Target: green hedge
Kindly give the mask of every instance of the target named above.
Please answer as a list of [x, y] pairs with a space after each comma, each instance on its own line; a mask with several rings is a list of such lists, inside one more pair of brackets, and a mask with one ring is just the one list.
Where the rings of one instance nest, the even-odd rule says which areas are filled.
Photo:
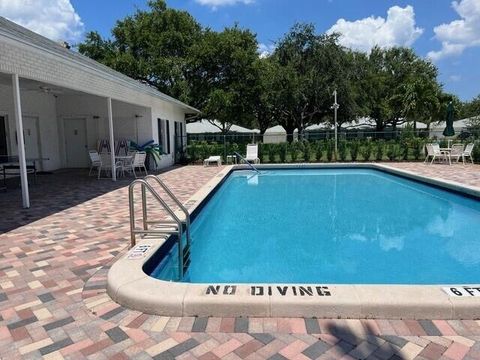
[[[425, 144], [433, 140], [419, 138], [406, 138], [395, 140], [339, 140], [337, 158], [335, 160], [334, 147], [334, 140], [309, 141], [305, 140], [290, 143], [268, 144], [259, 143], [259, 156], [262, 163], [295, 163], [343, 161], [347, 162], [354, 161], [423, 161]], [[187, 156], [190, 163], [199, 163], [210, 156], [221, 155], [231, 155], [238, 151], [243, 156], [246, 152], [246, 144], [226, 143], [226, 150], [223, 143], [201, 141], [201, 142], [192, 141], [187, 147]], [[480, 140], [477, 140], [473, 155], [475, 162], [480, 162]]]

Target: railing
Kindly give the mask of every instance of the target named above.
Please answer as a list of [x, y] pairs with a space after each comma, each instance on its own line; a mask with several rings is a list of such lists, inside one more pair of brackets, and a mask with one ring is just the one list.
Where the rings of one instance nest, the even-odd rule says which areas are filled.
[[[136, 235], [147, 236], [147, 235], [156, 236], [166, 236], [174, 234], [177, 235], [178, 251], [178, 276], [180, 281], [183, 278], [185, 266], [189, 262], [190, 240], [190, 219], [188, 211], [162, 181], [154, 176], [148, 176], [144, 179], [137, 179], [132, 182], [129, 187], [129, 211], [130, 219], [131, 247], [136, 246]], [[148, 214], [147, 199], [146, 195], [147, 191], [151, 194], [156, 201], [157, 201], [173, 220], [148, 220]], [[185, 215], [185, 220], [180, 219], [177, 215], [147, 180], [155, 180], [182, 211]], [[142, 222], [143, 228], [136, 228], [135, 209], [135, 196], [134, 191], [137, 186], [141, 186], [142, 212]], [[182, 243], [184, 228], [187, 241], [187, 246], [184, 248]], [[149, 225], [155, 225], [155, 228], [149, 228]]]
[[246, 159], [241, 155], [237, 152], [233, 153], [238, 157], [243, 160], [245, 164], [246, 164], [253, 170], [259, 174], [260, 174], [260, 171]]

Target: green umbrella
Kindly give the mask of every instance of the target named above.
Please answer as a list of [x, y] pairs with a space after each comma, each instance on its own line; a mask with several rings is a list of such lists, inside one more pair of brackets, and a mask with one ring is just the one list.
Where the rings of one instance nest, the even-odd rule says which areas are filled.
[[454, 118], [454, 109], [453, 104], [451, 101], [448, 105], [447, 109], [446, 122], [446, 127], [443, 132], [443, 135], [447, 137], [448, 136], [453, 136], [455, 135], [455, 131], [453, 126]]

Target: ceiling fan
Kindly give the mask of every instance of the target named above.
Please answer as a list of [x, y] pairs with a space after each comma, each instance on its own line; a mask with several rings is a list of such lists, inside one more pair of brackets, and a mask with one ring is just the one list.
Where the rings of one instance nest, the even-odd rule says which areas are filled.
[[43, 92], [47, 94], [58, 95], [63, 94], [63, 92], [61, 89], [49, 87], [45, 85], [41, 85], [40, 87], [39, 85], [39, 89]]

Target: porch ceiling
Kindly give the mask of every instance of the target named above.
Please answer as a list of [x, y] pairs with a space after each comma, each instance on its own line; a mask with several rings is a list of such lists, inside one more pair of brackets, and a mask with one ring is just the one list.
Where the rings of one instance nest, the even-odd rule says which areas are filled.
[[[57, 86], [43, 82], [22, 78], [20, 78], [20, 90], [23, 92], [32, 92], [45, 93], [55, 95], [85, 95], [86, 93], [81, 92], [64, 87]], [[0, 73], [0, 85], [12, 86], [11, 75], [2, 73]]]

